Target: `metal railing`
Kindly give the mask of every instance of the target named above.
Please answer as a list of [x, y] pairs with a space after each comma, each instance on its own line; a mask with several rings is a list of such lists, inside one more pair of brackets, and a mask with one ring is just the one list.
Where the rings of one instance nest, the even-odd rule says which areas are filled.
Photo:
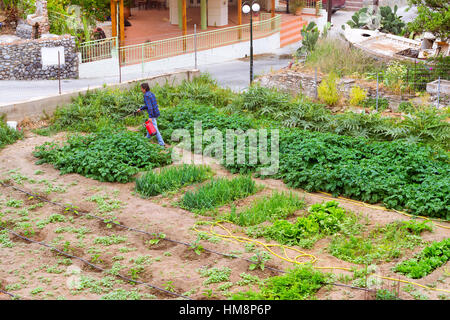
[[[238, 26], [230, 27], [212, 31], [202, 32], [195, 35], [193, 34], [139, 44], [121, 47], [120, 52], [121, 65], [130, 65], [174, 56], [194, 52], [195, 50], [200, 51], [250, 40], [250, 23]], [[273, 19], [261, 14], [260, 20], [253, 23], [253, 38], [256, 39], [266, 37], [280, 30], [281, 22], [281, 15], [276, 15]]]
[[108, 38], [81, 43], [79, 46], [79, 51], [81, 54], [81, 63], [93, 62], [99, 60], [112, 58], [113, 52], [117, 46], [117, 37], [111, 37], [113, 38]]

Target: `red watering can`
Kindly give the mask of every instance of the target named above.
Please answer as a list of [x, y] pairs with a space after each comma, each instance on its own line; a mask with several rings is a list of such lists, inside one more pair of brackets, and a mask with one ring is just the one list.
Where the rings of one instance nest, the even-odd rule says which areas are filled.
[[156, 135], [156, 130], [152, 123], [153, 122], [149, 119], [145, 122], [144, 127], [145, 125], [146, 129], [150, 136], [152, 136]]

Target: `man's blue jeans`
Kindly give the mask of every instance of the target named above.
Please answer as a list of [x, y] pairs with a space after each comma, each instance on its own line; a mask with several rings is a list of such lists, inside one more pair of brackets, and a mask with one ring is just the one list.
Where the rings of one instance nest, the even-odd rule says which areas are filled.
[[[156, 137], [159, 145], [164, 146], [165, 144], [161, 135], [158, 129], [157, 124], [156, 118], [151, 118], [153, 125], [156, 130]], [[150, 139], [151, 137], [148, 132], [147, 133], [146, 137]]]

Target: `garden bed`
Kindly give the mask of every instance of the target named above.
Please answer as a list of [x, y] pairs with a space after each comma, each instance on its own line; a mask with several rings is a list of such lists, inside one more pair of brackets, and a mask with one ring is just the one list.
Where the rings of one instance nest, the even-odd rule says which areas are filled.
[[[101, 182], [72, 173], [63, 175], [50, 164], [38, 165], [32, 153], [36, 147], [46, 142], [63, 142], [67, 138], [64, 132], [49, 138], [28, 133], [25, 139], [7, 147], [0, 152], [0, 178], [25, 191], [43, 195], [47, 199], [63, 204], [83, 214], [89, 213], [108, 220], [110, 224], [78, 216], [73, 212], [30, 196], [10, 187], [0, 186], [2, 221], [10, 221], [6, 226], [23, 236], [50, 244], [62, 251], [82, 258], [109, 271], [102, 273], [76, 259], [69, 259], [35, 243], [31, 243], [1, 232], [0, 279], [2, 289], [26, 299], [175, 299], [171, 292], [195, 299], [228, 299], [232, 293], [258, 289], [255, 279], [244, 274], [249, 274], [262, 279], [280, 274], [273, 269], [286, 270], [293, 267], [292, 263], [273, 257], [265, 263], [266, 269], [249, 270], [251, 262], [238, 258], [231, 259], [202, 249], [206, 249], [250, 259], [258, 248], [205, 236], [198, 240], [198, 234], [191, 228], [200, 221], [214, 221], [211, 217], [197, 215], [182, 209], [170, 199], [182, 195], [185, 189], [168, 195], [145, 199], [134, 192], [135, 183]], [[338, 199], [339, 207], [367, 216], [368, 230], [397, 221], [410, 220], [401, 214], [369, 207], [356, 203]], [[338, 259], [325, 251], [331, 239], [327, 237], [319, 241], [311, 248], [302, 250], [317, 257], [315, 267], [364, 268], [364, 265], [358, 265]], [[293, 192], [304, 198], [306, 207], [332, 198], [319, 193], [305, 193], [287, 188], [281, 181], [272, 179], [254, 179], [257, 184], [265, 187], [264, 192], [256, 194], [254, 198], [276, 191]], [[322, 284], [314, 294], [319, 299], [373, 299], [373, 295], [362, 290]], [[447, 294], [400, 283], [400, 299], [424, 298], [441, 299]], [[404, 276], [394, 273], [391, 269], [398, 261], [411, 258], [426, 245], [422, 245], [412, 250], [406, 250], [400, 258], [378, 264], [375, 274], [413, 281]], [[426, 276], [413, 282], [449, 290], [445, 264]], [[337, 274], [335, 282], [350, 285], [362, 277], [352, 280], [354, 272], [336, 269], [317, 269]], [[448, 237], [448, 230], [434, 225], [433, 232], [424, 232], [421, 236], [427, 242], [440, 241]], [[118, 273], [164, 289], [170, 293], [154, 290], [143, 284], [134, 285], [117, 277]], [[212, 160], [209, 164], [216, 176], [232, 178], [233, 175]], [[383, 284], [369, 285], [373, 288], [394, 290], [399, 283], [386, 280]], [[153, 234], [146, 235], [111, 225], [112, 221]], [[239, 226], [228, 223], [226, 227], [236, 235], [247, 236]], [[292, 222], [306, 211], [300, 209], [287, 219]], [[238, 210], [249, 205], [249, 201], [237, 201]], [[201, 224], [198, 229], [207, 234], [209, 227]], [[439, 224], [449, 227], [448, 222]], [[33, 228], [26, 227], [29, 222]]]

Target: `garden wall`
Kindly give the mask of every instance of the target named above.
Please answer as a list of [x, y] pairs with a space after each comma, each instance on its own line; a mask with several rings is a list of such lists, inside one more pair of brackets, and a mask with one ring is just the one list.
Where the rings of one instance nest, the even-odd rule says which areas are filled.
[[[62, 79], [78, 78], [78, 57], [75, 46], [75, 37], [68, 36], [48, 36], [37, 39], [25, 39], [19, 40], [9, 43], [0, 44], [0, 80], [40, 80], [57, 79], [59, 74]], [[58, 69], [58, 53], [59, 51], [61, 67]]]

